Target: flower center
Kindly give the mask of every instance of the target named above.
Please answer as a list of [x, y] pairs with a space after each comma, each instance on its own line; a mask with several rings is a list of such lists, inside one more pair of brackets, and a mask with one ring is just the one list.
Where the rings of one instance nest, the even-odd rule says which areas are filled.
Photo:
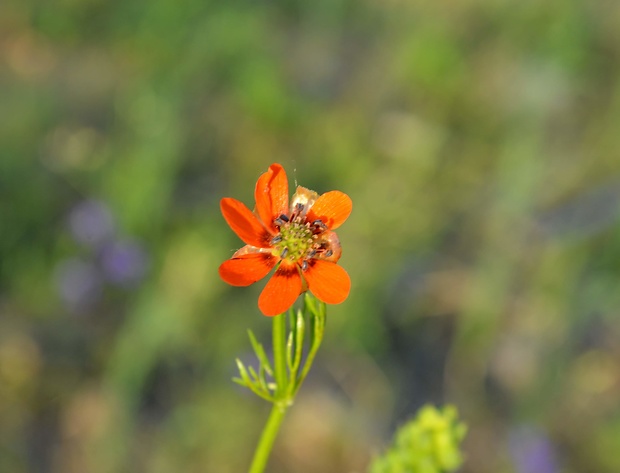
[[296, 221], [283, 222], [280, 228], [280, 233], [272, 240], [273, 248], [275, 249], [274, 254], [284, 259], [288, 259], [292, 261], [297, 261], [305, 256], [312, 248], [315, 242], [312, 231], [309, 224]]

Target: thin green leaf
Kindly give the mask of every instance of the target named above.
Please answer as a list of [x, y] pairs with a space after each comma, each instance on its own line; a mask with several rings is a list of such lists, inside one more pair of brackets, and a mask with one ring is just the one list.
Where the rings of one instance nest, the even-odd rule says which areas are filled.
[[[256, 383], [251, 381], [248, 371], [238, 358], [236, 361], [241, 377], [242, 378], [233, 378], [233, 382], [245, 387], [252, 391], [253, 393], [269, 402], [275, 402], [274, 397], [270, 394], [268, 390], [263, 389], [263, 387], [260, 383], [260, 380]], [[249, 367], [250, 372], [256, 377], [256, 373], [252, 367]]]
[[232, 378], [232, 381], [235, 382], [235, 383], [245, 387], [249, 387], [245, 381], [243, 379], [239, 378]]
[[236, 363], [242, 380], [243, 380], [249, 385], [251, 384], [251, 380], [244, 365], [243, 364], [239, 359], [236, 359]]
[[299, 368], [301, 361], [303, 349], [304, 336], [305, 330], [305, 324], [304, 317], [301, 311], [298, 311], [297, 315], [297, 319], [295, 329], [295, 336], [296, 340], [295, 349], [295, 354], [291, 370], [292, 371], [291, 378], [295, 377]]
[[316, 316], [310, 316], [311, 323], [313, 321], [313, 326], [311, 346], [307, 357], [298, 380], [296, 380], [296, 385], [292, 395], [294, 396], [305, 379], [311, 367], [317, 352], [321, 344], [324, 335], [325, 319], [326, 310], [325, 309], [325, 304], [321, 303], [319, 309], [316, 313]]
[[286, 351], [286, 356], [287, 366], [289, 370], [291, 379], [295, 379], [292, 373], [292, 369], [294, 361], [293, 359], [294, 357], [293, 353], [294, 345], [294, 335], [292, 329], [287, 338]]
[[247, 386], [253, 393], [265, 400], [269, 402], [274, 403], [276, 402], [276, 400], [273, 396], [268, 393], [266, 393], [257, 388], [257, 386], [251, 385], [252, 386]]
[[266, 354], [262, 345], [257, 340], [251, 330], [248, 330], [248, 334], [253, 348], [258, 359], [261, 365], [270, 376], [273, 376], [273, 369]]
[[319, 315], [318, 312], [316, 305], [316, 300], [310, 293], [306, 292], [304, 298], [304, 308], [306, 312], [310, 310], [310, 313], [316, 317]]
[[268, 385], [267, 381], [265, 377], [265, 371], [261, 365], [261, 367], [259, 371], [259, 382], [262, 389], [267, 393], [271, 393], [271, 391]]
[[248, 366], [248, 371], [252, 380], [253, 383], [259, 383], [259, 378], [258, 374], [252, 366]]

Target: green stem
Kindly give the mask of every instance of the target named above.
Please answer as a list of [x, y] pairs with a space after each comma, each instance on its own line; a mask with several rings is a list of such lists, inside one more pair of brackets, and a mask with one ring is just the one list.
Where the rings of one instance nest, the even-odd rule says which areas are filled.
[[[291, 343], [298, 345], [287, 348], [287, 318], [285, 313], [273, 317], [273, 375], [275, 383], [275, 389], [271, 401], [273, 405], [271, 412], [262, 433], [252, 461], [249, 473], [263, 473], [276, 437], [287, 409], [291, 405], [292, 401], [309, 371], [322, 340], [325, 326], [325, 304], [306, 296], [306, 316], [312, 319], [312, 323], [305, 326], [302, 318], [294, 319], [291, 311], [291, 331], [295, 332]], [[297, 371], [300, 367], [304, 336], [304, 330], [311, 327], [311, 346], [300, 376], [297, 376]], [[251, 390], [263, 397], [253, 384], [243, 365], [239, 365], [242, 379]], [[262, 348], [251, 336], [252, 343], [261, 363], [266, 363], [260, 358], [265, 358]], [[289, 359], [287, 363], [287, 352]]]
[[268, 419], [262, 433], [257, 447], [255, 451], [249, 473], [262, 473], [266, 465], [274, 442], [277, 435], [286, 410], [289, 404], [289, 400], [285, 398], [288, 388], [289, 381], [287, 376], [286, 347], [286, 314], [281, 314], [273, 317], [273, 341], [274, 375], [276, 384], [275, 401]]
[[277, 387], [276, 398], [281, 399], [287, 389], [288, 381], [287, 377], [286, 354], [286, 313], [275, 316], [273, 319], [273, 338], [274, 376]]
[[263, 473], [265, 467], [271, 451], [273, 444], [278, 432], [286, 411], [286, 407], [278, 403], [274, 403], [270, 415], [261, 435], [261, 437], [253, 458], [249, 473]]

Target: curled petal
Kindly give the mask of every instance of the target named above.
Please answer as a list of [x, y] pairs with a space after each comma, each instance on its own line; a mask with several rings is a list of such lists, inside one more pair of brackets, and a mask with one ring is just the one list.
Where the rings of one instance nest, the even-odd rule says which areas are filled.
[[231, 228], [241, 240], [250, 245], [261, 248], [268, 248], [272, 237], [270, 233], [261, 223], [255, 215], [241, 202], [232, 198], [223, 198], [220, 203], [221, 210], [224, 217]]
[[278, 259], [270, 253], [266, 252], [256, 252], [233, 257], [220, 265], [219, 270], [220, 277], [227, 283], [236, 286], [246, 286], [250, 285], [266, 276], [276, 264]]
[[280, 265], [263, 290], [259, 297], [258, 304], [259, 308], [264, 315], [269, 316], [274, 316], [282, 313], [289, 309], [302, 291], [302, 282], [298, 266], [294, 263], [284, 260]]
[[251, 245], [245, 245], [234, 253], [231, 258], [232, 259], [245, 255], [249, 254], [264, 253], [271, 254], [271, 250], [270, 249], [262, 248], [258, 248]]
[[277, 164], [272, 164], [267, 172], [263, 173], [258, 179], [255, 190], [256, 210], [265, 226], [275, 231], [273, 220], [283, 214], [288, 214], [288, 207], [289, 203], [288, 194], [288, 181], [285, 171], [281, 165]]
[[316, 255], [315, 258], [324, 260], [336, 263], [340, 258], [342, 253], [342, 249], [337, 234], [334, 232], [328, 230], [323, 232], [322, 232], [318, 240], [318, 242], [324, 250]]
[[296, 191], [292, 198], [291, 205], [291, 214], [295, 213], [301, 217], [305, 217], [308, 210], [315, 202], [319, 197], [316, 192], [306, 188], [302, 186], [297, 186]]
[[307, 269], [303, 273], [310, 291], [319, 299], [324, 302], [331, 304], [338, 304], [342, 302], [347, 298], [350, 291], [351, 284], [350, 279], [346, 271], [335, 263], [314, 259], [309, 262]]
[[311, 222], [316, 220], [320, 220], [331, 230], [338, 228], [348, 217], [352, 210], [352, 202], [348, 195], [339, 191], [330, 191], [320, 196], [308, 211], [306, 219]]

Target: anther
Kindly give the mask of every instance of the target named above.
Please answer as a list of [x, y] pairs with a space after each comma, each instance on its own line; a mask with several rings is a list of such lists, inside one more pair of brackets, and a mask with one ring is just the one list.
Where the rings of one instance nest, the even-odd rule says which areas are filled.
[[284, 250], [282, 252], [280, 257], [283, 258], [285, 258], [287, 255], [289, 250], [288, 248], [284, 248]]
[[277, 235], [271, 240], [271, 244], [273, 245], [278, 243], [282, 241], [282, 239], [283, 239], [281, 235]]
[[333, 255], [333, 251], [331, 249], [327, 251], [326, 250], [325, 255], [327, 257], [331, 257]]
[[273, 221], [276, 226], [280, 227], [289, 222], [289, 218], [286, 215], [282, 214], [280, 216], [275, 219]]
[[308, 262], [304, 260], [302, 263], [301, 267], [302, 271], [306, 271], [308, 268]]

